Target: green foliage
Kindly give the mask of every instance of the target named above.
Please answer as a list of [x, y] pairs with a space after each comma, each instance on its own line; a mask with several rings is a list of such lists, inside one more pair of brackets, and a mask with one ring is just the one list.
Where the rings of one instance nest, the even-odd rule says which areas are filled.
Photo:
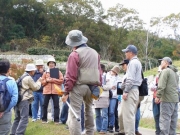
[[[88, 45], [96, 50], [100, 55], [103, 60], [119, 62], [125, 57], [121, 50], [125, 48], [127, 45], [132, 44], [136, 45], [138, 49], [138, 56], [144, 64], [145, 59], [143, 59], [146, 55], [146, 46], [147, 48], [147, 58], [158, 59], [168, 55], [174, 59], [179, 59], [179, 49], [178, 44], [180, 44], [180, 34], [178, 33], [179, 27], [180, 14], [172, 14], [166, 17], [157, 18], [152, 18], [151, 23], [151, 27], [154, 27], [155, 32], [151, 32], [144, 29], [144, 22], [139, 18], [137, 10], [129, 9], [120, 4], [110, 7], [106, 13], [100, 1], [101, 0], [44, 0], [40, 1], [34, 0], [0, 0], [0, 47], [2, 51], [20, 51], [24, 53], [28, 52], [30, 54], [46, 54], [55, 55], [56, 59], [60, 61], [66, 61], [70, 53], [67, 48], [65, 41], [67, 35], [70, 30], [75, 29], [81, 30], [88, 39]], [[169, 27], [174, 31], [175, 39], [172, 39], [172, 35], [169, 35], [165, 38], [160, 37], [161, 25]], [[147, 44], [147, 34], [148, 36], [148, 47]], [[154, 62], [152, 62], [154, 68]]]
[[27, 49], [28, 54], [33, 55], [47, 55], [48, 53], [48, 49], [43, 47], [38, 47], [40, 48], [34, 47], [30, 48]]
[[64, 56], [68, 57], [70, 55], [71, 51], [67, 50], [49, 50], [49, 52], [48, 53], [52, 55], [55, 55], [55, 57], [60, 56]]

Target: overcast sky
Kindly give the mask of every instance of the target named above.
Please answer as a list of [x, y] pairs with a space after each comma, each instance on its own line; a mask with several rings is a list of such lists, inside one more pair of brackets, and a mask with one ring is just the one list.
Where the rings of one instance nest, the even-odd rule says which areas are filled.
[[100, 0], [102, 3], [104, 8], [107, 9], [110, 7], [114, 6], [118, 3], [122, 4], [126, 8], [132, 8], [139, 12], [139, 15], [142, 20], [144, 20], [145, 23], [149, 24], [150, 18], [153, 17], [160, 17], [158, 16], [164, 17], [170, 15], [172, 13], [180, 13], [180, 0]]

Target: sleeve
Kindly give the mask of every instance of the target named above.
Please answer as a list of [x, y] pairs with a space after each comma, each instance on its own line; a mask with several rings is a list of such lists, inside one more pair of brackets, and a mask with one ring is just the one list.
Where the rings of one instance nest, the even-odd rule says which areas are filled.
[[61, 85], [62, 84], [64, 80], [63, 75], [60, 71], [59, 73], [59, 79], [54, 78], [53, 77], [51, 82], [56, 84]]
[[65, 80], [65, 91], [68, 92], [72, 91], [73, 88], [77, 80], [78, 76], [79, 60], [79, 56], [77, 52], [72, 52], [69, 57], [67, 63], [66, 77]]
[[41, 86], [41, 82], [38, 80], [37, 82], [33, 82], [35, 81], [31, 78], [33, 77], [29, 77], [28, 81], [29, 87], [31, 90], [35, 91], [39, 90]]
[[134, 79], [135, 78], [137, 77], [135, 77], [136, 73], [136, 68], [135, 63], [133, 67], [132, 64], [133, 63], [129, 63], [127, 72], [127, 76], [125, 84], [125, 91], [124, 89], [125, 93], [128, 93], [131, 89], [133, 85]]
[[98, 67], [100, 79], [100, 83], [99, 86], [102, 86], [102, 72], [100, 64], [100, 55], [98, 55]]
[[42, 83], [41, 81], [43, 87], [44, 86], [47, 84], [46, 79], [46, 72], [44, 72], [42, 76]]
[[9, 80], [7, 83], [7, 88], [10, 90], [11, 94], [11, 100], [9, 105], [5, 112], [9, 112], [11, 109], [12, 108], [17, 104], [18, 98], [18, 90], [16, 82], [13, 80]]
[[161, 98], [164, 93], [164, 91], [166, 87], [168, 76], [168, 70], [165, 70], [161, 72], [159, 78], [158, 82], [157, 95], [155, 95], [159, 98]]

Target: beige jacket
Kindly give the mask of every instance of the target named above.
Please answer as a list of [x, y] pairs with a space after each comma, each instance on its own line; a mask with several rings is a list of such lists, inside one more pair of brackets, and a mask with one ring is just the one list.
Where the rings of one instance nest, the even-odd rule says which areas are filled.
[[[28, 100], [30, 102], [34, 101], [33, 100], [33, 91], [35, 91], [39, 90], [41, 86], [41, 83], [38, 79], [37, 82], [34, 82], [34, 81], [31, 76], [27, 76], [23, 78], [22, 82], [21, 95], [23, 95], [23, 99], [21, 100]], [[28, 73], [23, 73], [26, 74]]]

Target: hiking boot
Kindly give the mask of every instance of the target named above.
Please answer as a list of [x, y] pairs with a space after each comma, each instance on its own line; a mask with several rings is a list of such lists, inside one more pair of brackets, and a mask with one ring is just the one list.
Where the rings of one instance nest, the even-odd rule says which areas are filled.
[[135, 131], [135, 134], [138, 135], [142, 135], [139, 131]]
[[114, 132], [113, 127], [114, 126], [109, 126], [109, 132], [112, 133]]

